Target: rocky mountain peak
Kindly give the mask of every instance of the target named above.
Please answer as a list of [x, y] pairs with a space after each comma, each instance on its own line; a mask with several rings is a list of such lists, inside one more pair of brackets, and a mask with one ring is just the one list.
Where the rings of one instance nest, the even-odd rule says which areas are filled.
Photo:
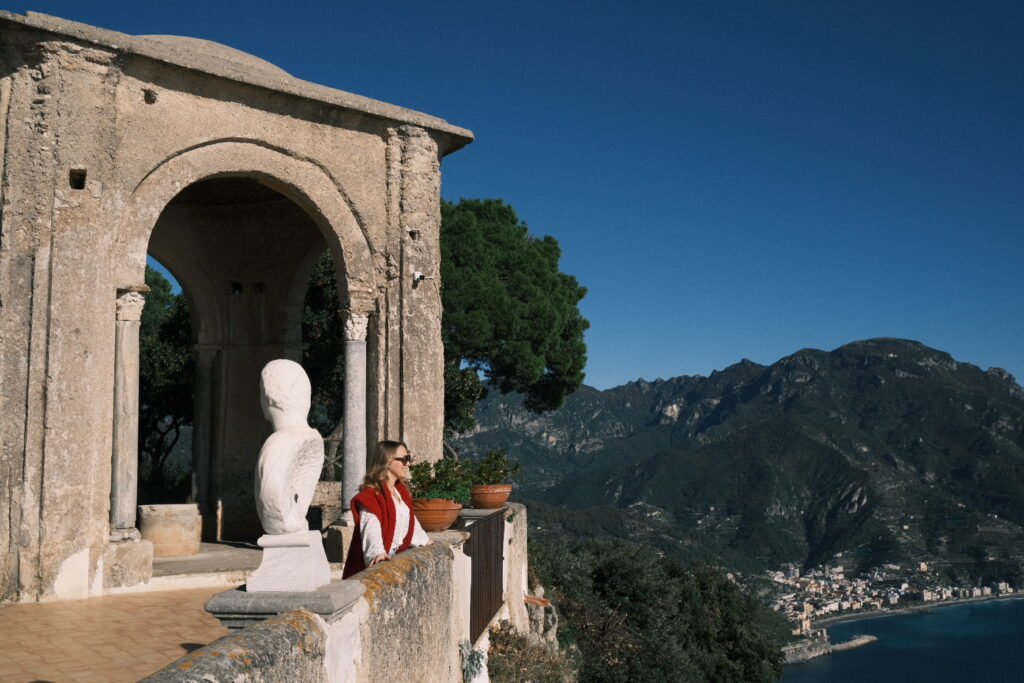
[[745, 359], [707, 377], [687, 376], [649, 382], [641, 380], [603, 391], [586, 388], [569, 397], [562, 409], [538, 417], [523, 410], [516, 397], [493, 394], [479, 408], [480, 431], [457, 441], [469, 456], [500, 446], [522, 462], [526, 480], [519, 490], [528, 497], [574, 508], [613, 506], [644, 529], [654, 517], [636, 510], [658, 510], [657, 518], [693, 544], [707, 544], [757, 562], [819, 562], [838, 552], [852, 553], [860, 563], [880, 562], [885, 558], [927, 557], [972, 566], [978, 556], [1024, 561], [1024, 392], [1010, 373], [994, 368], [986, 371], [914, 340], [879, 338], [853, 342], [828, 352], [804, 348], [766, 367]]

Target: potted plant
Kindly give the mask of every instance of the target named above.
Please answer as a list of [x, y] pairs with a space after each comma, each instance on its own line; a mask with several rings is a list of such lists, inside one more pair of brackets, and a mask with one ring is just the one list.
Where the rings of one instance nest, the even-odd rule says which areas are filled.
[[484, 457], [472, 464], [472, 475], [471, 500], [474, 508], [492, 509], [502, 507], [510, 495], [512, 488], [511, 481], [518, 477], [519, 469], [519, 463], [512, 462], [502, 448], [488, 451]]
[[470, 481], [469, 474], [459, 460], [446, 458], [433, 463], [425, 462], [413, 464], [410, 468], [411, 477], [410, 486], [413, 499], [413, 512], [423, 528], [427, 531], [439, 531], [447, 529], [457, 519], [460, 509], [470, 500]]

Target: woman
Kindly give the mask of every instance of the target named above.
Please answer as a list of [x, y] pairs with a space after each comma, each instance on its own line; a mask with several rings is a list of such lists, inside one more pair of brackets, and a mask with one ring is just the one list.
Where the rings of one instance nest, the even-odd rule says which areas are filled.
[[343, 578], [347, 578], [369, 566], [388, 559], [409, 547], [429, 545], [431, 541], [412, 513], [411, 495], [403, 482], [408, 480], [411, 457], [405, 444], [397, 441], [381, 441], [377, 445], [360, 492], [352, 498], [350, 506], [355, 524], [354, 532], [344, 567]]

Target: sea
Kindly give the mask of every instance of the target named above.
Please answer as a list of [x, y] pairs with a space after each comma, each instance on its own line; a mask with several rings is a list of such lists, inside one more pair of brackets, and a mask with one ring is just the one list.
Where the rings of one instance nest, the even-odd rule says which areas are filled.
[[843, 642], [857, 635], [875, 635], [878, 641], [856, 648], [819, 657], [803, 663], [787, 665], [781, 683], [909, 683], [914, 682], [945, 683], [1021, 683], [1024, 679], [1024, 597], [935, 607], [925, 612], [868, 618], [836, 624], [827, 628], [832, 644]]

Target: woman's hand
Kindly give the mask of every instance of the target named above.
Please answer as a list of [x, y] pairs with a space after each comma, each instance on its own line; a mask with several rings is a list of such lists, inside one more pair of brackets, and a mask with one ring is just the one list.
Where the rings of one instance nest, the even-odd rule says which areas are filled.
[[380, 562], [385, 561], [388, 559], [387, 555], [382, 553], [375, 557], [369, 564], [370, 567]]

